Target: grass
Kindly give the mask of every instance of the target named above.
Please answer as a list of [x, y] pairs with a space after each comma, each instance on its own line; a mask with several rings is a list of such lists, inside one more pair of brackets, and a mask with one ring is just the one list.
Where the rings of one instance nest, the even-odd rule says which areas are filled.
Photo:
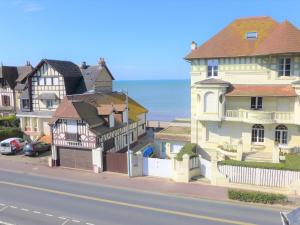
[[260, 168], [265, 169], [287, 170], [296, 171], [300, 171], [300, 154], [291, 154], [286, 156], [286, 160], [283, 162], [278, 163], [258, 162], [249, 162], [245, 161], [227, 160], [221, 161], [220, 160], [219, 165], [228, 165], [244, 167]]
[[228, 195], [229, 199], [241, 201], [246, 202], [262, 203], [266, 204], [270, 204], [281, 203], [279, 204], [285, 203], [288, 201], [286, 196], [281, 194], [277, 194], [261, 192], [257, 191], [250, 191], [234, 189], [229, 189], [228, 191]]

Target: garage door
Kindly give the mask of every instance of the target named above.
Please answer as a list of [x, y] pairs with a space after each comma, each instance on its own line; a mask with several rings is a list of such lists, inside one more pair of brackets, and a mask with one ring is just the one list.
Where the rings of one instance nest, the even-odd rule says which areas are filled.
[[92, 152], [91, 150], [81, 149], [75, 149], [63, 148], [59, 148], [59, 152], [60, 166], [67, 167], [82, 169], [91, 170], [93, 169], [92, 160]]

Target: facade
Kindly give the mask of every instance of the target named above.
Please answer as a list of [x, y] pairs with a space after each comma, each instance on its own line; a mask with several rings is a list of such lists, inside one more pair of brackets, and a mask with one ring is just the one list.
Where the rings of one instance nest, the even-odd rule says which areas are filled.
[[282, 149], [290, 151], [298, 151], [300, 144], [300, 92], [300, 30], [287, 21], [279, 23], [268, 17], [254, 17], [235, 20], [219, 33], [199, 47], [193, 42], [191, 46], [192, 50], [185, 58], [191, 63], [191, 140], [207, 152], [212, 152], [219, 148], [230, 151], [237, 151], [244, 158], [253, 153], [262, 152], [272, 160], [272, 156], [275, 150]]
[[24, 66], [3, 66], [3, 64], [0, 68], [0, 96], [1, 94], [0, 101], [0, 111], [1, 115], [4, 115], [15, 114], [19, 107], [18, 103], [19, 95], [18, 83], [26, 79], [27, 75], [32, 71], [32, 67], [29, 62]]
[[[102, 58], [98, 66], [93, 66], [93, 71], [85, 72], [91, 68], [84, 63], [84, 67], [80, 67], [71, 62], [66, 61], [43, 59], [28, 76], [26, 83], [26, 87], [20, 94], [20, 110], [18, 110], [17, 115], [20, 119], [21, 128], [30, 139], [35, 140], [45, 135], [50, 135], [50, 128], [48, 124], [51, 119], [53, 114], [65, 96], [68, 95], [83, 93], [96, 88], [101, 92], [101, 87], [97, 87], [97, 83], [91, 87], [91, 84], [97, 79], [103, 79], [96, 76], [104, 76], [104, 79], [109, 80], [113, 80], [113, 78], [106, 66], [104, 61]], [[111, 83], [108, 82], [107, 86], [104, 88], [106, 92], [111, 87]]]
[[[126, 97], [124, 94], [116, 92], [96, 92], [94, 93], [89, 93], [73, 95], [67, 95], [54, 113], [51, 123], [52, 137], [53, 139], [52, 158], [55, 165], [85, 169], [93, 169], [93, 162], [98, 155], [93, 154], [93, 150], [99, 149], [102, 155], [106, 153], [126, 152], [128, 144], [132, 145], [138, 141], [139, 137], [145, 134], [146, 130], [146, 116], [147, 110], [129, 97], [128, 109], [129, 111], [129, 137], [127, 137], [127, 120]], [[124, 163], [127, 165], [126, 158]]]

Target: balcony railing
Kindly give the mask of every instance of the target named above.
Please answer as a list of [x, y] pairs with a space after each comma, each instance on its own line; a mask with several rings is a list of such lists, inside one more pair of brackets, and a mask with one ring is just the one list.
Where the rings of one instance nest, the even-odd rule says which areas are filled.
[[267, 124], [270, 123], [293, 123], [294, 121], [294, 114], [290, 112], [277, 112], [269, 111], [249, 110], [245, 110], [239, 109], [241, 110], [226, 110], [225, 117], [226, 120], [237, 121], [253, 123]]
[[71, 141], [73, 141], [77, 142], [79, 138], [78, 134], [76, 133], [71, 133], [65, 132], [65, 136], [66, 140]]

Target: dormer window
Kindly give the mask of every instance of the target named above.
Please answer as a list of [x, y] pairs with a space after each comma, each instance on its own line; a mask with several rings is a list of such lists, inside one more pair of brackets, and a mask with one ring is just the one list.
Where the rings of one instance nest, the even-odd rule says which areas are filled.
[[253, 40], [257, 39], [258, 35], [258, 33], [256, 32], [247, 32], [246, 35], [246, 39], [249, 40]]
[[281, 76], [290, 76], [291, 72], [291, 59], [286, 57], [284, 57], [279, 59], [279, 66], [278, 75]]
[[218, 76], [218, 59], [210, 59], [208, 60], [207, 61], [207, 76], [210, 77], [214, 77]]

